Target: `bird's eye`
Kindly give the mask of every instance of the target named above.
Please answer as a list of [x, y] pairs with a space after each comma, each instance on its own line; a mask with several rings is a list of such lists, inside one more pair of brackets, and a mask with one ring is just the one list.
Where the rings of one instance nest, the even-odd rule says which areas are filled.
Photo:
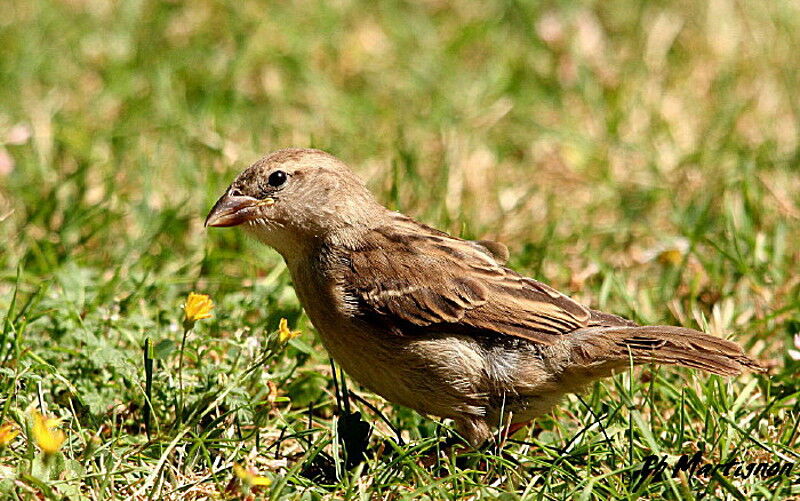
[[287, 180], [287, 174], [284, 172], [279, 170], [272, 173], [268, 178], [268, 184], [273, 187], [278, 187], [284, 184]]

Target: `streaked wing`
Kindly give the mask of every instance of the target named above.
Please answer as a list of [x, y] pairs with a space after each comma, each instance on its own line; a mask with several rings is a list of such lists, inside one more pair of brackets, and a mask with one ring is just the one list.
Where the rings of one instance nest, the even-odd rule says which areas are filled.
[[418, 332], [441, 332], [515, 336], [540, 343], [551, 344], [560, 336], [584, 327], [596, 325], [635, 325], [625, 319], [591, 310], [544, 284], [521, 275], [503, 265], [507, 252], [501, 244], [457, 239], [398, 214], [392, 224], [371, 231], [364, 242], [344, 259], [344, 271], [339, 281], [353, 314], [367, 321], [378, 323], [396, 334], [406, 335]]

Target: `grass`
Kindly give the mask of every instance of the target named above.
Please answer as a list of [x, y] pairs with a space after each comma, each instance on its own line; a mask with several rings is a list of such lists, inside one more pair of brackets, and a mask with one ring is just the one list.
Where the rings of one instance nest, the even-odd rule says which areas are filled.
[[[663, 478], [639, 485], [630, 478], [650, 454], [667, 454], [670, 463], [703, 447], [708, 461], [798, 461], [799, 364], [786, 354], [800, 328], [800, 175], [800, 61], [800, 9], [792, 1], [537, 2], [337, 2], [13, 0], [4, 4], [0, 32], [0, 418], [22, 432], [0, 451], [0, 491], [7, 499], [191, 499], [265, 497], [300, 499], [530, 499], [683, 498], [777, 499], [800, 495], [796, 474], [766, 478], [726, 476]], [[460, 236], [497, 239], [510, 245], [513, 267], [554, 285], [581, 301], [640, 321], [685, 325], [734, 338], [771, 367], [770, 376], [724, 379], [687, 371], [646, 366], [598, 383], [505, 445], [421, 465], [450, 433], [447, 424], [392, 406], [349, 382], [361, 399], [350, 403], [373, 427], [365, 461], [350, 471], [337, 435], [357, 430], [358, 422], [337, 427], [337, 404], [329, 362], [296, 298], [279, 256], [235, 231], [205, 231], [201, 223], [207, 211], [238, 171], [268, 151], [287, 146], [320, 147], [348, 161], [386, 204]], [[46, 457], [32, 442], [32, 409], [62, 418], [66, 440], [58, 453]], [[182, 304], [190, 291], [209, 294], [217, 304], [213, 318], [196, 323], [182, 352]], [[231, 471], [236, 462], [273, 481], [248, 491]], [[284, 344], [276, 338], [281, 317], [303, 334]], [[149, 436], [144, 422], [152, 403]]]

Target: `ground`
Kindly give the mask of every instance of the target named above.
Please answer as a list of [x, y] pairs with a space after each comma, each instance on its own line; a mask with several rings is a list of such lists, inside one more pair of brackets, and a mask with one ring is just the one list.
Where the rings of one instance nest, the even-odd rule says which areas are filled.
[[[800, 330], [800, 93], [800, 6], [788, 0], [547, 2], [422, 0], [413, 2], [321, 1], [12, 0], [4, 2], [0, 32], [0, 426], [0, 491], [10, 499], [197, 499], [255, 497], [306, 499], [466, 499], [502, 495], [504, 499], [700, 498], [777, 499], [800, 495], [797, 472], [769, 477], [722, 474], [636, 479], [649, 455], [666, 455], [669, 465], [701, 449], [707, 463], [797, 461], [800, 395], [794, 337]], [[459, 236], [506, 242], [514, 269], [552, 284], [586, 304], [646, 323], [684, 325], [734, 339], [770, 368], [769, 375], [728, 379], [682, 370], [643, 366], [598, 383], [505, 443], [430, 462], [452, 433], [448, 424], [390, 405], [349, 381], [353, 406], [373, 428], [364, 462], [348, 470], [339, 433], [357, 446], [365, 425], [337, 408], [330, 364], [293, 292], [285, 267], [277, 255], [236, 230], [205, 230], [202, 223], [209, 208], [239, 171], [270, 150], [291, 146], [323, 148], [347, 161], [385, 204]], [[185, 323], [183, 306], [190, 291], [210, 295], [213, 317]], [[35, 411], [62, 421], [37, 421]]]

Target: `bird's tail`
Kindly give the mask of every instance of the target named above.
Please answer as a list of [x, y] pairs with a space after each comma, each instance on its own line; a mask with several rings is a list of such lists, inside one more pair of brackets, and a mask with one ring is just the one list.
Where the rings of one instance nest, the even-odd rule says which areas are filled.
[[687, 328], [671, 326], [627, 326], [623, 327], [592, 327], [573, 332], [572, 365], [571, 370], [579, 369], [586, 375], [601, 377], [629, 366], [632, 360], [633, 364], [655, 363], [680, 366], [698, 369], [724, 376], [738, 375], [745, 371], [754, 371], [761, 372], [765, 370], [759, 363], [745, 354], [741, 346], [734, 342]]

